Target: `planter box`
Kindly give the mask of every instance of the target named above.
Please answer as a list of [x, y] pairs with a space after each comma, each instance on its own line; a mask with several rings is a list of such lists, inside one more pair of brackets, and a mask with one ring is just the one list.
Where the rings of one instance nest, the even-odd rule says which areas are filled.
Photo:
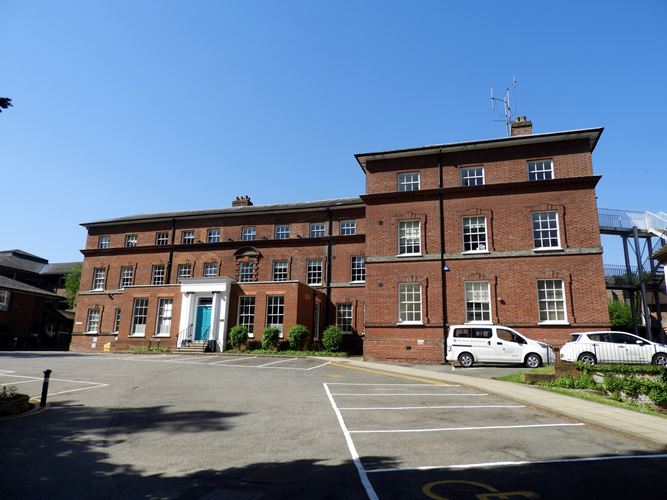
[[22, 394], [17, 394], [16, 397], [9, 400], [0, 400], [0, 415], [11, 415], [21, 413], [30, 410], [29, 396]]

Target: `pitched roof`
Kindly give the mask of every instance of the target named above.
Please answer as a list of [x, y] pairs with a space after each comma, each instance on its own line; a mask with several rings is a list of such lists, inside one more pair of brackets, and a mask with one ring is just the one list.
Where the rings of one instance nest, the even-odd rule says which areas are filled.
[[43, 269], [40, 272], [40, 274], [45, 275], [56, 275], [67, 274], [71, 272], [76, 266], [81, 264], [81, 262], [67, 262], [65, 263], [52, 263], [45, 265]]
[[225, 216], [246, 215], [273, 212], [305, 211], [348, 206], [363, 205], [363, 202], [360, 197], [352, 197], [350, 198], [340, 198], [325, 200], [280, 204], [243, 206], [227, 208], [153, 213], [147, 213], [83, 223], [81, 225], [85, 227], [89, 227], [99, 225], [110, 225], [131, 222], [166, 220], [174, 218], [189, 218], [202, 217]]
[[3, 289], [23, 293], [58, 299], [62, 300], [63, 298], [58, 295], [36, 287], [34, 286], [23, 283], [4, 276], [0, 276], [0, 289]]

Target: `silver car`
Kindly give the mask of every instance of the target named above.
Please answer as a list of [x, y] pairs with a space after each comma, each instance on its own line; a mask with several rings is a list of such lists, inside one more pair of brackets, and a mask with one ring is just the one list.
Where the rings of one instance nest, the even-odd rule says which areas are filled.
[[560, 356], [561, 360], [570, 362], [579, 361], [592, 365], [598, 363], [620, 363], [643, 364], [651, 363], [667, 367], [667, 345], [652, 342], [632, 334], [624, 332], [604, 331], [600, 332], [572, 333], [569, 341], [560, 348]]

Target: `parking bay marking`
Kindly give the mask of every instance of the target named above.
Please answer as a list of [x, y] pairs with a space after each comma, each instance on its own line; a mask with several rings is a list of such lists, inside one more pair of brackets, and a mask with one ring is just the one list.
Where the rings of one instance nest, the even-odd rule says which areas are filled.
[[361, 386], [378, 386], [401, 387], [460, 387], [460, 384], [447, 384], [443, 383], [433, 384], [409, 384], [387, 383], [328, 383], [328, 385], [338, 385]]
[[488, 393], [407, 393], [403, 394], [399, 393], [384, 393], [380, 394], [366, 393], [336, 393], [331, 396], [356, 396], [383, 397], [393, 396], [394, 397], [417, 396], [440, 396], [444, 397], [459, 396], [488, 396]]
[[[47, 396], [52, 396], [85, 390], [106, 387], [110, 384], [86, 381], [54, 378], [50, 378], [50, 381], [83, 384], [89, 385], [89, 387], [85, 387], [55, 392], [49, 392]], [[43, 378], [39, 377], [16, 375], [11, 375], [3, 373], [2, 375], [8, 377], [28, 379], [17, 383], [38, 382], [43, 380]], [[14, 385], [12, 384], [1, 384], [4, 385]], [[31, 396], [35, 398], [39, 396]]]
[[480, 430], [491, 430], [514, 429], [539, 428], [556, 427], [561, 427], [584, 426], [584, 423], [560, 423], [556, 424], [536, 424], [516, 425], [494, 426], [468, 427], [455, 427], [439, 428], [417, 429], [396, 429], [374, 430], [350, 430], [349, 434], [393, 433], [413, 433], [436, 432], [442, 432]]
[[605, 461], [644, 459], [663, 459], [667, 458], [667, 454], [651, 454], [649, 455], [615, 455], [596, 457], [591, 457], [569, 458], [548, 460], [530, 461], [508, 461], [481, 463], [432, 466], [409, 467], [403, 468], [392, 468], [374, 469], [366, 470], [367, 474], [379, 473], [396, 472], [425, 471], [447, 469], [455, 469], [460, 470], [478, 468], [486, 468], [516, 466], [550, 464], [592, 462]]
[[410, 410], [433, 409], [469, 409], [492, 408], [525, 408], [525, 405], [440, 405], [438, 406], [418, 406], [396, 407], [353, 407], [343, 408], [339, 407], [339, 410], [351, 411], [356, 410]]
[[299, 358], [287, 358], [289, 359], [285, 359], [271, 362], [256, 366], [257, 368], [261, 368], [280, 363], [282, 363], [296, 360]]

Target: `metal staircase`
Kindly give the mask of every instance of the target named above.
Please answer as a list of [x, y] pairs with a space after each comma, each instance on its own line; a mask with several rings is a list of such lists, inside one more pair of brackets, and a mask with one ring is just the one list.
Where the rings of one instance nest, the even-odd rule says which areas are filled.
[[[661, 318], [660, 301], [660, 292], [664, 291], [665, 269], [651, 257], [655, 249], [665, 244], [667, 237], [667, 213], [662, 211], [655, 213], [647, 211], [644, 212], [598, 208], [600, 233], [604, 235], [616, 235], [622, 238], [625, 261], [625, 265], [604, 265], [606, 287], [610, 289], [622, 290], [629, 295], [632, 310], [634, 332], [638, 333], [638, 322], [646, 326], [649, 339], [653, 340], [651, 329], [651, 314], [649, 302], [653, 305], [659, 323]], [[636, 316], [636, 304], [641, 307], [640, 322]], [[649, 294], [653, 295], [650, 302]], [[631, 264], [631, 250], [633, 255]]]

